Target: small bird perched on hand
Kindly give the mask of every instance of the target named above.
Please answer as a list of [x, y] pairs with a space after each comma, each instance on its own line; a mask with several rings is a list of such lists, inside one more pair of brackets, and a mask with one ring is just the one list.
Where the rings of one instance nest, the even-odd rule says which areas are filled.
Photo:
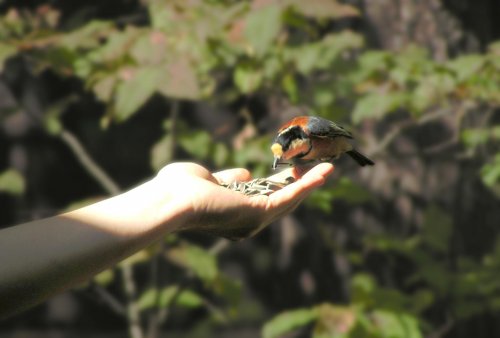
[[353, 138], [351, 134], [342, 127], [331, 121], [320, 117], [308, 116], [299, 116], [286, 123], [280, 128], [271, 148], [274, 155], [273, 169], [275, 169], [281, 160], [288, 160], [295, 164], [302, 164], [314, 161], [326, 161], [330, 162], [339, 157], [342, 153], [346, 153], [356, 161], [360, 166], [371, 165], [375, 163], [354, 149], [349, 140]]

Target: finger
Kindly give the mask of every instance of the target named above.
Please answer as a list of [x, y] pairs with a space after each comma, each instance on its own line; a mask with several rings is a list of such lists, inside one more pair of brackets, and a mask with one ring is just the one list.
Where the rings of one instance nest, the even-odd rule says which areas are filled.
[[293, 203], [294, 201], [303, 199], [315, 188], [321, 185], [325, 182], [326, 177], [332, 173], [334, 169], [333, 165], [329, 163], [320, 163], [309, 171], [301, 178], [297, 181], [270, 195], [269, 198], [269, 203], [271, 208], [278, 208]]
[[236, 181], [247, 181], [251, 179], [251, 175], [249, 171], [247, 169], [241, 168], [233, 168], [235, 169], [230, 169], [218, 172], [213, 174], [214, 178], [215, 177], [219, 183], [230, 183]]
[[179, 175], [189, 175], [196, 176], [210, 180], [213, 179], [212, 175], [207, 169], [200, 165], [195, 163], [185, 162], [178, 162], [169, 164], [164, 167], [159, 171], [158, 176], [175, 177]]

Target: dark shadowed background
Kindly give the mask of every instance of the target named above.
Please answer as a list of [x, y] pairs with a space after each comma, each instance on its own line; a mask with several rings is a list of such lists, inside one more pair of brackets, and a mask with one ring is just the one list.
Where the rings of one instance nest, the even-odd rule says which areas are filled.
[[269, 144], [278, 126], [293, 116], [306, 113], [333, 119], [353, 132], [359, 149], [377, 162], [374, 167], [360, 169], [350, 159], [339, 159], [334, 176], [297, 210], [252, 239], [237, 243], [198, 234], [174, 234], [133, 256], [80, 287], [60, 295], [35, 308], [0, 323], [0, 337], [269, 337], [455, 337], [499, 337], [500, 331], [500, 5], [499, 1], [370, 0], [265, 0], [243, 1], [220, 0], [0, 1], [0, 226], [4, 227], [47, 216], [103, 198], [144, 181], [170, 161], [196, 161], [215, 171], [235, 166], [249, 168], [256, 177], [269, 176], [272, 159]]

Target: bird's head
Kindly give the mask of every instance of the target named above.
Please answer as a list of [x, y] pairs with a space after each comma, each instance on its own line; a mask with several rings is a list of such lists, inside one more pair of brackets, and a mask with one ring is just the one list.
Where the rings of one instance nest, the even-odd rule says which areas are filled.
[[308, 153], [311, 148], [311, 143], [310, 139], [302, 126], [297, 124], [288, 124], [280, 129], [271, 147], [271, 150], [274, 156], [274, 159], [272, 168], [275, 169], [281, 160], [288, 160], [301, 157]]

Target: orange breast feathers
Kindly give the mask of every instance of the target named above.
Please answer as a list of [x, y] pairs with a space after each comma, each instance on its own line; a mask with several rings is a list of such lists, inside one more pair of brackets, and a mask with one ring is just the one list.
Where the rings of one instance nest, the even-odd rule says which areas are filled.
[[324, 159], [335, 158], [339, 156], [343, 153], [347, 151], [352, 150], [352, 146], [349, 142], [347, 138], [340, 136], [335, 138], [319, 137], [311, 137], [312, 150], [305, 156], [301, 158], [305, 160]]

